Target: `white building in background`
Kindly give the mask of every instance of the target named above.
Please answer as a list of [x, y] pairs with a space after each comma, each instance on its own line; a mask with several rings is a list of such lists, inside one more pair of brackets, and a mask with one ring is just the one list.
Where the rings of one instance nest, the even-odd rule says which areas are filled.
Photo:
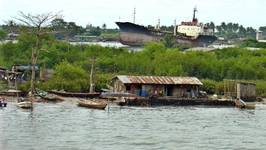
[[257, 31], [256, 34], [256, 40], [259, 42], [266, 42], [266, 40], [263, 40], [263, 32], [261, 31]]
[[256, 40], [258, 41], [263, 39], [262, 32], [263, 31], [257, 31], [256, 34]]

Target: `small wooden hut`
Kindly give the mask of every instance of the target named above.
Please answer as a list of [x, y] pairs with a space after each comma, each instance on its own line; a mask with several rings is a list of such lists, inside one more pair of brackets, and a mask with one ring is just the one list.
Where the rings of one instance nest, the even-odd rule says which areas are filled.
[[145, 97], [152, 96], [168, 96], [180, 98], [195, 98], [199, 96], [199, 87], [204, 84], [202, 84], [197, 78], [193, 77], [181, 77], [159, 76], [134, 76], [120, 75], [113, 78], [112, 81], [113, 88], [113, 92], [124, 92], [138, 95], [139, 96]]

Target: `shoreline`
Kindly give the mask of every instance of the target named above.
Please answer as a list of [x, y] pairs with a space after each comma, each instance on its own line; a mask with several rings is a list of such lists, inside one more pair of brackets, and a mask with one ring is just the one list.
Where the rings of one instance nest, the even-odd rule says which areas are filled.
[[[138, 107], [169, 107], [178, 107], [183, 106], [181, 107], [188, 106], [209, 106], [218, 108], [221, 107], [235, 107], [234, 101], [232, 100], [223, 100], [219, 99], [213, 100], [185, 100], [179, 99], [168, 101], [170, 100], [160, 99], [155, 99], [151, 100], [147, 99], [128, 99], [127, 98], [125, 102], [115, 100], [117, 101], [109, 101], [105, 99], [110, 104], [115, 104], [119, 106]], [[78, 101], [79, 100], [83, 98], [69, 97], [64, 97], [64, 101], [51, 101], [45, 100], [41, 98], [36, 98], [34, 102], [35, 103], [47, 103], [51, 104], [64, 103], [76, 105]], [[11, 96], [0, 96], [4, 98], [5, 98], [5, 102], [10, 103], [17, 103], [17, 97]], [[264, 99], [260, 102], [246, 102], [247, 105], [254, 105], [254, 106], [258, 105], [262, 105], [266, 106], [266, 99]]]

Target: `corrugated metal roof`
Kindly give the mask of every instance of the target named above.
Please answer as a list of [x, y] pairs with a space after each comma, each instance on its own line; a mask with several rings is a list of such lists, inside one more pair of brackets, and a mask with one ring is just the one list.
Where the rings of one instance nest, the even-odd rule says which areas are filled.
[[117, 76], [113, 79], [117, 78], [122, 82], [125, 84], [135, 83], [136, 84], [163, 84], [180, 85], [203, 85], [200, 81], [200, 80], [195, 77], [179, 77], [161, 76], [132, 76], [120, 75], [118, 76]]

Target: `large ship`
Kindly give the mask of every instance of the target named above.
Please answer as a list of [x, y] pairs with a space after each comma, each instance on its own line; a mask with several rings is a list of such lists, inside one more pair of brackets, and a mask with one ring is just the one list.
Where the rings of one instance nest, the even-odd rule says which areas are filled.
[[176, 43], [181, 44], [197, 47], [198, 46], [203, 47], [207, 46], [211, 44], [217, 39], [214, 35], [214, 33], [213, 29], [209, 29], [205, 24], [199, 23], [197, 18], [196, 18], [195, 14], [197, 10], [195, 7], [193, 13], [193, 18], [191, 22], [183, 22], [182, 21], [180, 25], [175, 25], [174, 30], [173, 32], [169, 32], [160, 30], [160, 26], [158, 24], [156, 28], [157, 29], [151, 29], [147, 27], [139, 25], [134, 23], [126, 22], [116, 22], [120, 29], [120, 42], [123, 44], [133, 46], [140, 46], [148, 42], [157, 42], [163, 40], [165, 36], [169, 35], [173, 37], [176, 42]]

